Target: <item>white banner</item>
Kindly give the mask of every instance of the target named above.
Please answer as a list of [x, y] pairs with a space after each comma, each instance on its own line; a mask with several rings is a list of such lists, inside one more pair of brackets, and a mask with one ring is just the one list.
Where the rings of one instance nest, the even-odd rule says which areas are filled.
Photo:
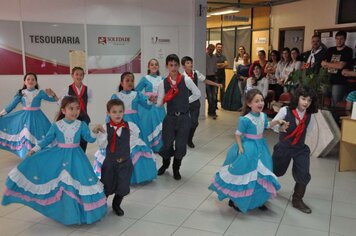
[[47, 23], [30, 22], [24, 22], [23, 25], [25, 49], [26, 61], [26, 70], [39, 74], [70, 74], [69, 55], [70, 50], [84, 50], [85, 48], [84, 25], [78, 24]]
[[127, 71], [135, 73], [141, 73], [141, 35], [139, 26], [117, 26], [95, 25], [87, 25], [88, 55], [88, 71], [93, 74], [120, 73]]

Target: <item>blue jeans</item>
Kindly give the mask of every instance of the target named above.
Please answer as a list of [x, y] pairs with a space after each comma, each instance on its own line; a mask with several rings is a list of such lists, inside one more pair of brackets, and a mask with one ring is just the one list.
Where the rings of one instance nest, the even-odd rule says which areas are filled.
[[[210, 85], [206, 85], [206, 93], [208, 101], [208, 115], [214, 115], [216, 114], [217, 100], [217, 88], [214, 86]], [[216, 80], [215, 76], [207, 76], [206, 79], [216, 82]]]
[[344, 97], [345, 97], [346, 93], [347, 90], [346, 85], [340, 84], [333, 84], [331, 87], [332, 105], [335, 106], [336, 106], [338, 102], [343, 101]]

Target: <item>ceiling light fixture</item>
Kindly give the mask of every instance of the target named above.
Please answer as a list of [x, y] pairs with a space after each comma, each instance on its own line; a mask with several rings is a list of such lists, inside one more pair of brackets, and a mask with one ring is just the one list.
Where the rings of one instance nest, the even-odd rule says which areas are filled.
[[207, 17], [218, 15], [224, 15], [226, 14], [237, 13], [241, 11], [237, 8], [230, 7], [228, 8], [221, 8], [210, 11], [207, 12]]

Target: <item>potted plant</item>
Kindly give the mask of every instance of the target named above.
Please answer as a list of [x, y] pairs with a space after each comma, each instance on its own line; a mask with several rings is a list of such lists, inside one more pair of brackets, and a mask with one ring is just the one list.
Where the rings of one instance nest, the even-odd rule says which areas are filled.
[[289, 79], [286, 85], [288, 89], [288, 90], [292, 90], [300, 85], [306, 85], [312, 88], [318, 95], [319, 103], [320, 107], [324, 107], [324, 98], [323, 94], [329, 89], [330, 85], [329, 75], [327, 69], [323, 68], [321, 68], [318, 73], [307, 73], [307, 70], [300, 70], [294, 71], [290, 74]]

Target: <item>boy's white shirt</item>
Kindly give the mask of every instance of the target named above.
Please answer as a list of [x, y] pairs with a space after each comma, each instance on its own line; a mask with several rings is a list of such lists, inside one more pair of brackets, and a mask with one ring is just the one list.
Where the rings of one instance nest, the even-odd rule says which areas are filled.
[[[187, 87], [192, 93], [192, 94], [189, 98], [189, 103], [191, 103], [199, 99], [201, 95], [201, 93], [198, 87], [194, 84], [193, 80], [183, 74], [182, 75], [185, 81], [185, 83]], [[165, 95], [164, 85], [164, 81], [163, 79], [159, 85], [157, 101], [156, 106], [162, 106], [163, 104], [163, 99]], [[176, 84], [176, 81], [172, 80], [172, 84]]]
[[[285, 120], [285, 118], [287, 114], [287, 107], [285, 106], [281, 108], [277, 114], [273, 119], [273, 121], [276, 120]], [[310, 135], [313, 128], [315, 124], [315, 117], [313, 113], [311, 116], [311, 118], [307, 128], [307, 132], [306, 135]], [[296, 110], [300, 118], [303, 119], [304, 115], [306, 111], [302, 112], [300, 112], [297, 108]], [[275, 132], [279, 133], [279, 131], [280, 125], [278, 124], [272, 128]], [[296, 119], [295, 118], [297, 126], [299, 123], [300, 122]]]
[[[69, 96], [68, 91], [68, 87], [67, 87], [63, 89], [61, 93], [61, 96], [58, 96], [58, 99], [57, 104], [60, 105], [62, 100], [65, 96]], [[93, 95], [93, 93], [92, 89], [91, 89], [87, 87], [88, 103], [90, 103], [92, 99]], [[77, 88], [79, 95], [81, 91], [81, 90], [83, 87], [82, 85], [80, 89], [79, 90], [77, 86]]]
[[[203, 82], [205, 81], [206, 77], [201, 73], [197, 70], [193, 70], [193, 77], [195, 72], [196, 73], [198, 77], [198, 81]], [[185, 69], [183, 72], [183, 74], [185, 77], [189, 77], [186, 73]]]
[[[108, 144], [107, 137], [107, 126], [108, 125], [104, 124], [102, 126], [105, 132], [99, 132], [96, 134], [95, 135], [98, 144], [101, 149], [106, 148]], [[117, 130], [116, 134], [120, 137], [122, 132], [122, 127], [121, 127]]]

